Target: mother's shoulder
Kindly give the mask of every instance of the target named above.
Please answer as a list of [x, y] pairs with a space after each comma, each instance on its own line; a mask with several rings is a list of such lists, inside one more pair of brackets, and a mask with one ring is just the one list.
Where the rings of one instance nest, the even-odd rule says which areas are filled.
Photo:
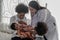
[[44, 12], [50, 12], [46, 7], [45, 9], [41, 9], [37, 11], [37, 13]]

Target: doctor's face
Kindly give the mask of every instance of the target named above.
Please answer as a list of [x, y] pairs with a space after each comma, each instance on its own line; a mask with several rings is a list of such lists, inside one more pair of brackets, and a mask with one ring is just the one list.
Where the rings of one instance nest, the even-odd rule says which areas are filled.
[[23, 19], [25, 15], [25, 13], [18, 13], [18, 17], [21, 19]]
[[29, 9], [31, 13], [31, 17], [32, 16], [36, 13], [37, 10], [29, 6]]

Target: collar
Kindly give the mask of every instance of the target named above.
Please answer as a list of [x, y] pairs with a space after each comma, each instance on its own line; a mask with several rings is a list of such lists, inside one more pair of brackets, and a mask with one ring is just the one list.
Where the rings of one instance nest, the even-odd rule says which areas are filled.
[[26, 20], [26, 17], [23, 18], [23, 19], [18, 18], [17, 14], [15, 18], [16, 18], [16, 21], [20, 21], [23, 20], [22, 21]]

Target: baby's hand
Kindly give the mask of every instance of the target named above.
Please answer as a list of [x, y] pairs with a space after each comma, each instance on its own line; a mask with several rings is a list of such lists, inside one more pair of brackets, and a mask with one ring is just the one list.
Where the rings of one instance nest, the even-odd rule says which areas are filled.
[[20, 35], [21, 38], [26, 38], [28, 36], [26, 35]]

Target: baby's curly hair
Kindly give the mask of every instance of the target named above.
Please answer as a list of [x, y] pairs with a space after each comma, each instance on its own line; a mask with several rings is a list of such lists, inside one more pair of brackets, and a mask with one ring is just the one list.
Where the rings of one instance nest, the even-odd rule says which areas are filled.
[[28, 13], [28, 7], [25, 5], [21, 3], [22, 4], [18, 4], [15, 9], [15, 11], [18, 13], [22, 13], [20, 12], [24, 13]]

